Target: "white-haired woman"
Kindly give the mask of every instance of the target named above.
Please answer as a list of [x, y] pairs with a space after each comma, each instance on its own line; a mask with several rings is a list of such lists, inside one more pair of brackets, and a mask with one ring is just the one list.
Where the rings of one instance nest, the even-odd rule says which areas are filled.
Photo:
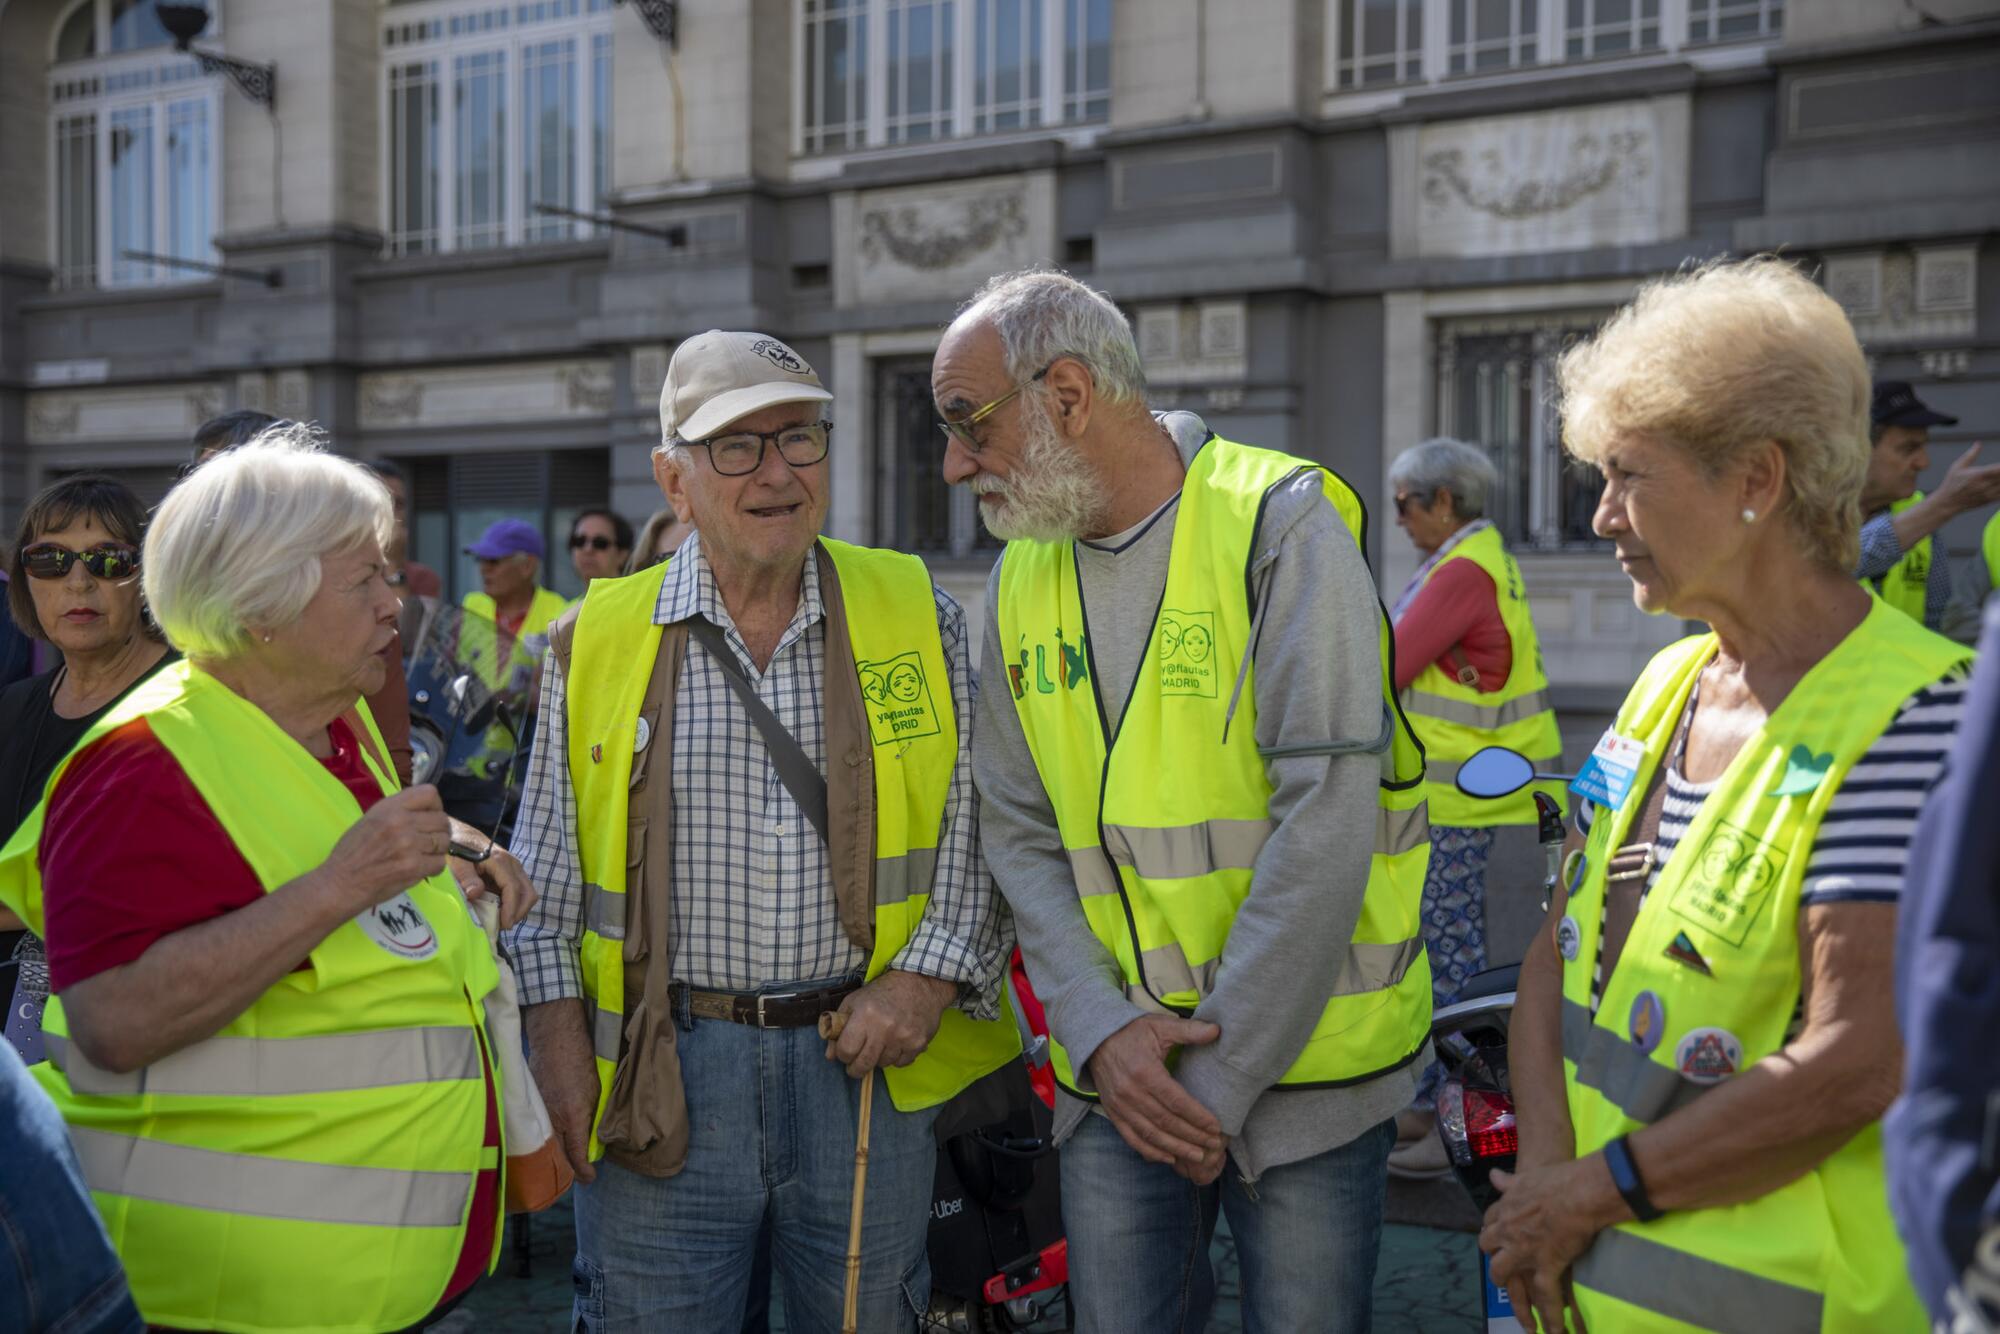
[[1928, 631], [1854, 583], [1860, 485], [1868, 462], [1869, 372], [1840, 307], [1788, 263], [1765, 259], [1711, 266], [1652, 284], [1561, 365], [1565, 446], [1606, 476], [1593, 528], [1615, 546], [1639, 607], [1714, 627], [1659, 653], [1640, 678], [1576, 784], [1588, 842], [1523, 964], [1509, 1046], [1521, 1144], [1516, 1174], [1493, 1174], [1504, 1195], [1488, 1212], [1481, 1242], [1523, 1316], [1560, 1331], [1567, 1302], [1596, 1330], [1920, 1330], [1926, 1327], [1886, 1205], [1879, 1119], [1897, 1092], [1901, 1058], [1891, 987], [1897, 896], [1916, 813], [1957, 723], [1968, 651]]
[[[1499, 826], [1538, 824], [1535, 803], [1526, 791], [1496, 802], [1468, 799], [1454, 786], [1458, 765], [1486, 746], [1503, 745], [1530, 758], [1538, 770], [1553, 771], [1560, 762], [1560, 738], [1521, 571], [1486, 512], [1499, 480], [1484, 451], [1462, 441], [1435, 438], [1408, 448], [1394, 460], [1389, 471], [1397, 522], [1424, 558], [1394, 605], [1395, 683], [1405, 712], [1424, 744], [1431, 850], [1423, 896], [1423, 929], [1436, 1005], [1447, 1005], [1487, 962], [1484, 905], [1485, 874]], [[1423, 1075], [1413, 1107], [1398, 1117], [1399, 1146], [1390, 1156], [1390, 1173], [1411, 1178], [1442, 1177], [1450, 1168], [1443, 1144], [1432, 1131], [1439, 1067], [1433, 1063]], [[1561, 805], [1560, 787], [1548, 791]]]
[[[379, 686], [398, 607], [381, 551], [391, 523], [387, 493], [367, 470], [323, 451], [304, 428], [285, 426], [210, 461], [170, 493], [148, 530], [143, 554], [144, 588], [157, 621], [186, 660], [163, 669], [94, 725], [49, 781], [44, 802], [0, 854], [0, 895], [47, 939], [54, 995], [44, 1021], [50, 1063], [36, 1069], [64, 1117], [147, 1321], [172, 1328], [399, 1330], [419, 1322], [467, 1289], [497, 1254], [500, 1203], [497, 1069], [489, 1059], [481, 999], [496, 983], [495, 963], [446, 866], [453, 829], [431, 787], [400, 790], [362, 697]], [[532, 895], [516, 864], [500, 852], [479, 866], [515, 921]]]

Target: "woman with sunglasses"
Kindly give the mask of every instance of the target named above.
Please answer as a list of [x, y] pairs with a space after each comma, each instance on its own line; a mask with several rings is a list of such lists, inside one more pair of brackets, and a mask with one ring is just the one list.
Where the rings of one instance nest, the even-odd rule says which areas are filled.
[[[55, 669], [0, 690], [0, 842], [9, 837], [38, 803], [50, 773], [99, 718], [161, 664], [175, 657], [144, 610], [138, 574], [146, 508], [127, 486], [103, 474], [85, 474], [64, 479], [43, 490], [27, 505], [8, 556], [8, 600], [13, 619], [26, 634], [51, 644], [62, 657]], [[0, 907], [0, 962], [0, 996], [12, 995], [4, 1033], [29, 1064], [41, 1058], [40, 1016], [47, 991], [47, 969], [40, 942], [26, 931], [20, 919]]]
[[0, 853], [0, 898], [46, 936], [53, 991], [43, 1021], [48, 1060], [33, 1072], [61, 1114], [147, 1322], [175, 1329], [394, 1331], [414, 1325], [460, 1297], [497, 1258], [504, 1182], [499, 1125], [501, 1067], [484, 1005], [499, 983], [494, 954], [462, 895], [498, 890], [503, 924], [519, 920], [535, 894], [504, 849], [471, 864], [447, 863], [455, 839], [483, 854], [484, 837], [447, 819], [434, 787], [400, 788], [364, 697], [382, 687], [398, 609], [382, 547], [393, 525], [388, 494], [365, 467], [327, 452], [309, 427], [277, 427], [205, 463], [167, 495], [146, 532], [144, 587], [158, 623], [186, 660], [161, 669], [98, 722], [51, 774], [42, 802]]
[[572, 523], [569, 539], [570, 558], [585, 591], [593, 580], [620, 577], [633, 548], [634, 536], [631, 522], [607, 508], [590, 508], [578, 513]]

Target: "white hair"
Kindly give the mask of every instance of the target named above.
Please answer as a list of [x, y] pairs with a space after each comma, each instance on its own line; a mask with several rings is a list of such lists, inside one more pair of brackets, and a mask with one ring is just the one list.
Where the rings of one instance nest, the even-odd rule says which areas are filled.
[[1025, 384], [1057, 358], [1077, 359], [1089, 370], [1098, 397], [1113, 406], [1144, 406], [1146, 395], [1145, 374], [1128, 320], [1108, 297], [1064, 273], [1055, 270], [1033, 269], [995, 276], [985, 284], [959, 314], [957, 323], [975, 319], [989, 323], [1001, 339], [1007, 372], [1014, 383]]
[[662, 442], [653, 448], [652, 455], [657, 458], [663, 457], [669, 460], [679, 471], [686, 472], [692, 457], [691, 450], [686, 442], [676, 434], [663, 436]]
[[1456, 518], [1468, 521], [1484, 517], [1489, 503], [1498, 488], [1498, 473], [1485, 452], [1476, 446], [1455, 439], [1442, 437], [1426, 440], [1401, 452], [1392, 463], [1389, 472], [1390, 485], [1403, 487], [1421, 504], [1428, 505], [1440, 489], [1450, 492]]
[[147, 530], [142, 561], [144, 593], [169, 641], [192, 659], [227, 659], [247, 647], [253, 628], [274, 629], [296, 621], [319, 588], [322, 556], [347, 552], [371, 540], [386, 544], [393, 527], [391, 503], [383, 482], [365, 466], [327, 451], [323, 432], [311, 426], [284, 422], [209, 460], [168, 493]]

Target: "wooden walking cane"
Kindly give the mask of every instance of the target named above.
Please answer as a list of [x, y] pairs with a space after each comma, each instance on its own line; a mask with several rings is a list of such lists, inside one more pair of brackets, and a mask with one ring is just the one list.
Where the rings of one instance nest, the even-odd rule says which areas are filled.
[[[855, 1168], [845, 1280], [842, 1325], [842, 1334], [857, 1334], [858, 1308], [858, 1287], [861, 1261], [863, 1202], [867, 1172], [871, 1121], [871, 1109], [875, 1072], [872, 1068], [862, 1077], [855, 1155]], [[846, 1025], [846, 1013], [830, 1011], [821, 1015], [818, 1022], [818, 1034], [827, 1041], [837, 1040]]]

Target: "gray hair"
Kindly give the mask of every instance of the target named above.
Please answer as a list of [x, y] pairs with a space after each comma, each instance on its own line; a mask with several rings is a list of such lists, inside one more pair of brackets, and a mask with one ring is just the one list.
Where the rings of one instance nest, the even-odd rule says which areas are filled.
[[691, 451], [687, 443], [678, 434], [665, 436], [660, 443], [653, 448], [652, 456], [656, 458], [663, 457], [669, 460], [678, 470], [685, 471], [691, 460]]
[[276, 628], [296, 621], [317, 591], [321, 580], [320, 557], [352, 550], [370, 540], [386, 544], [394, 524], [385, 485], [364, 465], [329, 453], [323, 431], [287, 421], [211, 459], [168, 493], [147, 531], [142, 560], [143, 588], [154, 615], [170, 642], [193, 659], [226, 659], [245, 649], [253, 628]]
[[1483, 517], [1498, 486], [1498, 473], [1483, 449], [1452, 438], [1432, 438], [1404, 450], [1392, 463], [1388, 475], [1392, 487], [1402, 487], [1421, 504], [1428, 504], [1440, 488], [1450, 493], [1456, 518], [1469, 521]]
[[1064, 273], [1055, 270], [1033, 269], [992, 277], [959, 313], [958, 322], [974, 319], [990, 323], [1002, 342], [1007, 372], [1014, 382], [1023, 385], [1057, 358], [1074, 358], [1089, 370], [1098, 396], [1113, 406], [1144, 406], [1147, 382], [1129, 322], [1110, 298]]

